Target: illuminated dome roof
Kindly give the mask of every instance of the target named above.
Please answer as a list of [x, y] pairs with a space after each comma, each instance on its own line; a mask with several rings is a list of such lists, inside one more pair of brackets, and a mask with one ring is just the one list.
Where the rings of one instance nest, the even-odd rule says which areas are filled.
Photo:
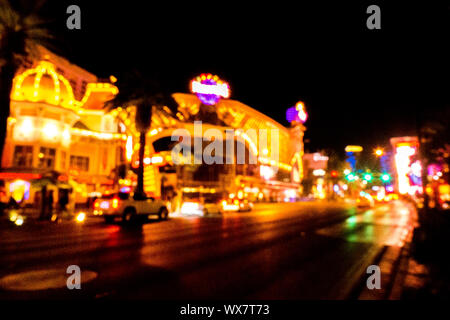
[[79, 102], [75, 97], [71, 85], [65, 77], [55, 71], [55, 66], [51, 62], [45, 61], [41, 61], [35, 68], [29, 69], [15, 77], [11, 95], [11, 99], [17, 101], [41, 102], [71, 109], [79, 108], [96, 109], [102, 109], [105, 101], [109, 100], [118, 93], [117, 87], [110, 83], [88, 83], [84, 97]]
[[76, 103], [72, 89], [68, 81], [61, 75], [56, 72], [53, 64], [47, 61], [41, 61], [36, 68], [30, 69], [15, 77], [14, 82], [11, 99], [18, 101], [42, 102], [68, 108], [74, 108]]

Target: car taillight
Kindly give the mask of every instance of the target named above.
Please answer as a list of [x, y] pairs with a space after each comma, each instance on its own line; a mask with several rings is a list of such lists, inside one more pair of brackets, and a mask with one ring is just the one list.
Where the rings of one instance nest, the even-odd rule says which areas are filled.
[[117, 209], [119, 205], [119, 199], [115, 198], [113, 198], [112, 201], [112, 208]]

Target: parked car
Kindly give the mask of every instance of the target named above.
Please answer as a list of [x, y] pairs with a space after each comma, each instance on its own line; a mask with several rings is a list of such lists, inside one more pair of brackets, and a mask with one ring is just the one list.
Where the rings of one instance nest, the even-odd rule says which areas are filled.
[[116, 218], [120, 218], [125, 222], [129, 222], [136, 219], [139, 216], [148, 216], [157, 215], [160, 220], [167, 220], [169, 213], [167, 207], [166, 202], [161, 200], [150, 197], [139, 197], [133, 196], [128, 193], [114, 193], [103, 196], [99, 199], [95, 200], [94, 205], [94, 215], [98, 215], [103, 216], [106, 222], [112, 222]]

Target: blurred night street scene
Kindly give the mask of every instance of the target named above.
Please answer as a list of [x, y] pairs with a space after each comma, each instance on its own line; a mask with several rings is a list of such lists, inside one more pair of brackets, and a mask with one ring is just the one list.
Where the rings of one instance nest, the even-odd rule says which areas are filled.
[[450, 145], [449, 6], [355, 3], [305, 4], [254, 4], [248, 8], [228, 1], [214, 11], [209, 2], [184, 2], [180, 4], [132, 1], [115, 5], [107, 1], [0, 1], [0, 300], [109, 299], [184, 300], [190, 299], [281, 300], [440, 300], [450, 298], [449, 248], [450, 242]]

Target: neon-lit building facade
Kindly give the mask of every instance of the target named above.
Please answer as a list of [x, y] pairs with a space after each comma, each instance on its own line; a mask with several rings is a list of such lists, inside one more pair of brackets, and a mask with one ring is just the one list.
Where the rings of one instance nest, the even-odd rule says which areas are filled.
[[107, 190], [113, 183], [112, 172], [122, 159], [120, 150], [126, 136], [120, 133], [116, 119], [104, 110], [104, 103], [118, 93], [117, 87], [108, 80], [100, 80], [94, 75], [45, 49], [39, 48], [40, 57], [34, 61], [29, 61], [19, 70], [14, 79], [11, 95], [10, 116], [8, 121], [6, 142], [4, 148], [0, 177], [5, 183], [5, 190], [10, 190], [9, 185], [13, 183], [22, 186], [18, 181], [31, 181], [31, 197], [27, 194], [26, 198], [32, 201], [36, 182], [50, 176], [58, 181], [56, 187], [71, 188], [76, 201], [83, 202], [90, 192]]
[[323, 199], [327, 196], [327, 189], [325, 177], [327, 173], [329, 157], [319, 152], [315, 153], [308, 153], [304, 154], [303, 158], [304, 172], [304, 184], [305, 188], [304, 193], [307, 195], [311, 195], [315, 197], [313, 198]]
[[[302, 157], [303, 153], [303, 135], [305, 128], [302, 123], [288, 128], [247, 105], [232, 99], [224, 98], [230, 93], [228, 83], [225, 91], [224, 82], [219, 82], [218, 77], [204, 74], [204, 79], [210, 78], [221, 83], [222, 87], [213, 89], [214, 83], [199, 87], [194, 85], [195, 80], [201, 83], [202, 77], [197, 77], [191, 84], [192, 94], [176, 92], [173, 96], [178, 105], [178, 110], [174, 115], [167, 107], [161, 112], [155, 109], [153, 113], [151, 128], [147, 135], [144, 163], [144, 188], [147, 193], [157, 197], [172, 193], [215, 194], [218, 198], [230, 195], [241, 195], [252, 200], [279, 201], [291, 201], [300, 194], [300, 183], [303, 177]], [[171, 151], [175, 143], [171, 139], [173, 131], [181, 128], [187, 130], [193, 139], [202, 138], [203, 133], [195, 132], [195, 121], [202, 121], [203, 132], [211, 128], [219, 130], [226, 136], [225, 131], [232, 129], [234, 133], [235, 151], [241, 142], [244, 146], [247, 159], [256, 159], [255, 163], [233, 164], [175, 165], [171, 158]], [[127, 144], [127, 156], [130, 160], [132, 167], [137, 168], [139, 164], [138, 153], [138, 133], [133, 123], [134, 107], [123, 109], [119, 108], [113, 112], [125, 127], [127, 136], [132, 137]], [[271, 151], [272, 140], [269, 133], [266, 146], [260, 145], [259, 139], [248, 134], [249, 129], [270, 131], [276, 128], [278, 135], [278, 156], [275, 160]], [[217, 98], [198, 96], [199, 90], [203, 94], [216, 94]]]
[[[303, 177], [303, 136], [305, 128], [302, 121], [288, 128], [247, 105], [229, 98], [230, 90], [229, 84], [212, 74], [202, 74], [191, 81], [190, 86], [191, 93], [176, 93], [172, 95], [178, 106], [177, 113], [172, 113], [167, 107], [161, 112], [155, 109], [153, 112], [151, 128], [147, 134], [144, 164], [144, 190], [149, 194], [156, 197], [170, 197], [175, 194], [193, 194], [221, 198], [231, 196], [247, 198], [251, 200], [276, 201], [291, 201], [300, 195], [300, 183]], [[254, 163], [247, 162], [242, 164], [235, 163], [229, 164], [210, 164], [194, 165], [185, 163], [175, 165], [171, 157], [171, 150], [176, 142], [170, 140], [174, 129], [185, 129], [193, 139], [203, 138], [203, 133], [209, 129], [215, 129], [223, 133], [231, 129], [234, 133], [235, 151], [238, 144], [243, 144], [247, 159], [257, 159]], [[133, 121], [136, 108], [131, 107], [124, 109], [119, 108], [112, 112], [125, 128], [125, 132], [128, 137], [126, 153], [132, 167], [137, 168], [139, 164], [138, 151], [138, 134]], [[277, 136], [278, 157], [273, 157], [271, 135], [269, 134], [265, 145], [260, 144], [260, 140], [247, 132], [252, 129], [258, 131], [276, 129]], [[202, 121], [203, 132], [195, 132], [195, 121]], [[203, 142], [202, 149], [210, 143]], [[302, 108], [302, 118], [306, 113]]]
[[[136, 107], [118, 108], [108, 112], [104, 108], [105, 102], [111, 99], [118, 91], [113, 79], [103, 80], [41, 47], [41, 57], [25, 65], [16, 75], [11, 94], [11, 113], [8, 123], [6, 143], [4, 149], [0, 179], [4, 181], [8, 196], [20, 193], [14, 190], [24, 190], [31, 203], [37, 191], [36, 185], [50, 175], [58, 180], [57, 188], [71, 188], [76, 202], [85, 202], [91, 193], [103, 193], [107, 191], [132, 190], [136, 184], [136, 177], [132, 169], [138, 167], [139, 134], [135, 126]], [[153, 109], [151, 127], [147, 134], [144, 161], [144, 188], [147, 194], [156, 197], [183, 192], [197, 192], [221, 195], [236, 194], [253, 200], [290, 201], [300, 194], [300, 183], [303, 177], [303, 136], [305, 129], [302, 123], [287, 128], [258, 111], [238, 101], [229, 99], [230, 90], [228, 84], [215, 76], [206, 74], [191, 81], [192, 94], [182, 93], [172, 94], [178, 105], [178, 112], [172, 113], [168, 107], [161, 111]], [[256, 159], [256, 163], [208, 165], [202, 166], [174, 165], [170, 152], [173, 145], [171, 138], [174, 129], [185, 128], [195, 139], [194, 121], [202, 121], [204, 129], [213, 128], [223, 131], [233, 129], [237, 138], [245, 147], [246, 153]], [[266, 147], [260, 146], [258, 140], [247, 134], [249, 129], [277, 129], [278, 157], [273, 160], [270, 137]], [[119, 168], [124, 166], [130, 170], [124, 170], [125, 177], [119, 178]]]
[[394, 150], [394, 159], [396, 171], [396, 190], [401, 194], [407, 194], [412, 195], [422, 192], [421, 172], [422, 170], [420, 162], [417, 160], [417, 156], [419, 145], [418, 137], [396, 137], [391, 139], [391, 144]]
[[[277, 122], [256, 110], [236, 100], [221, 98], [215, 105], [205, 105], [196, 94], [176, 93], [172, 95], [178, 104], [178, 112], [174, 115], [167, 110], [163, 113], [154, 111], [151, 129], [147, 136], [147, 144], [146, 157], [144, 161], [146, 175], [144, 179], [145, 191], [158, 197], [164, 188], [174, 190], [190, 192], [214, 193], [221, 196], [229, 194], [241, 194], [253, 200], [285, 201], [296, 198], [300, 192], [300, 183], [303, 176], [302, 158], [303, 154], [303, 135], [305, 128], [302, 124], [289, 128], [283, 126]], [[195, 139], [194, 121], [202, 121], [204, 131], [210, 128], [214, 128], [224, 132], [229, 129], [234, 129], [235, 135], [244, 143], [247, 154], [251, 153], [257, 163], [208, 165], [198, 166], [181, 165], [175, 166], [171, 160], [170, 152], [174, 143], [170, 141], [173, 130], [181, 128], [186, 129]], [[271, 147], [270, 135], [265, 149], [260, 146], [257, 139], [246, 134], [248, 129], [277, 129], [279, 138], [279, 156], [277, 162], [271, 158]], [[137, 142], [137, 133], [130, 118], [134, 112], [132, 107], [125, 110], [117, 109], [119, 118], [124, 123], [128, 122], [127, 131]], [[133, 144], [132, 166], [137, 167], [139, 163], [137, 156], [138, 148]]]

